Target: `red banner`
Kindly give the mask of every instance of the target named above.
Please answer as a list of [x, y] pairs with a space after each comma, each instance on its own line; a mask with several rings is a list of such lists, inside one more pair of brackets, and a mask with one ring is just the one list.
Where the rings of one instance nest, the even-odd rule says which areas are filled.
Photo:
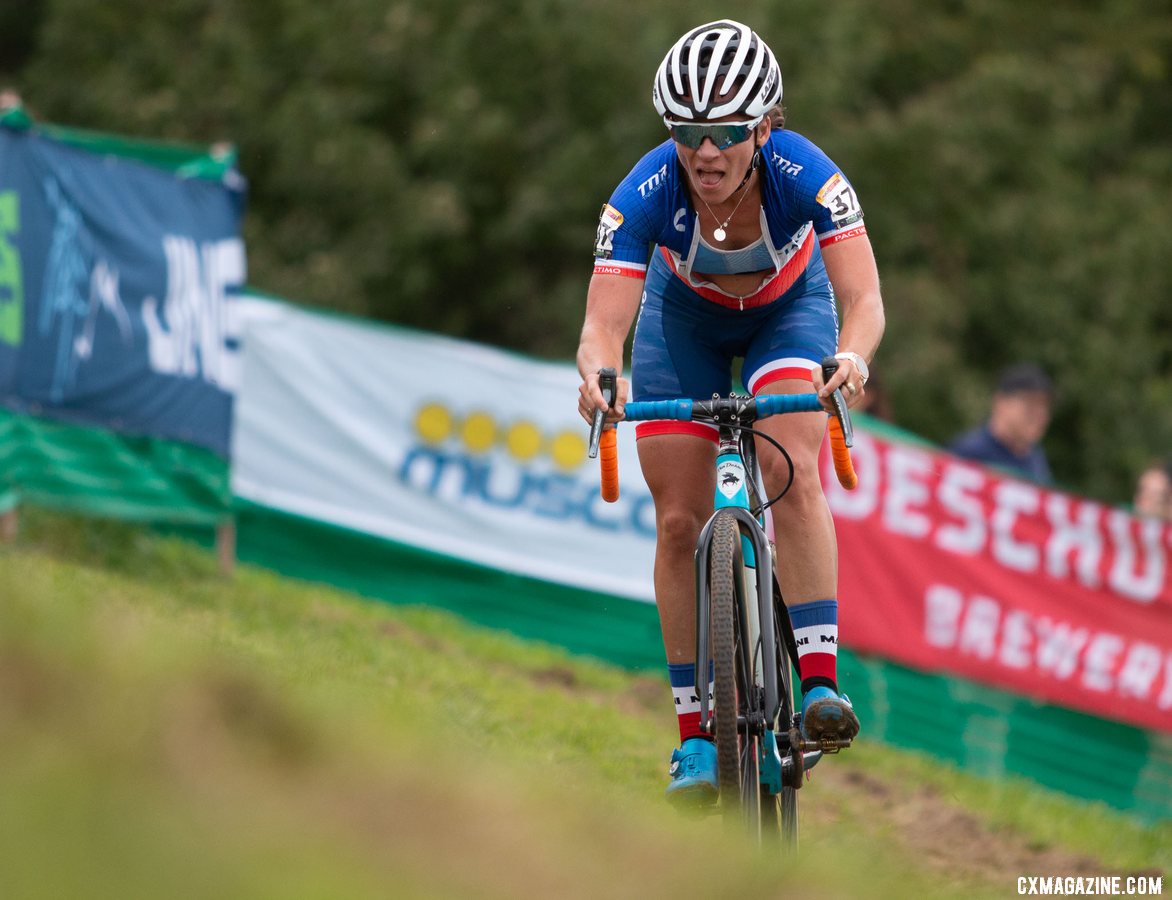
[[840, 555], [841, 637], [844, 645], [922, 670], [945, 671], [1051, 703], [1160, 731], [1172, 732], [1172, 585], [1169, 578], [1170, 527], [1165, 522], [1137, 519], [1125, 511], [1008, 477], [939, 452], [857, 431], [853, 453], [860, 486], [850, 493], [839, 488], [826, 453], [822, 478], [836, 523]]

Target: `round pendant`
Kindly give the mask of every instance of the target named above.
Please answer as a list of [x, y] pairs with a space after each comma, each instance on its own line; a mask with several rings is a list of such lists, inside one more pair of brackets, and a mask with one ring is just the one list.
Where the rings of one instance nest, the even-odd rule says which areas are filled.
[[726, 233], [723, 227], [718, 227], [714, 230], [713, 235], [714, 239], [719, 242], [723, 242], [726, 237]]

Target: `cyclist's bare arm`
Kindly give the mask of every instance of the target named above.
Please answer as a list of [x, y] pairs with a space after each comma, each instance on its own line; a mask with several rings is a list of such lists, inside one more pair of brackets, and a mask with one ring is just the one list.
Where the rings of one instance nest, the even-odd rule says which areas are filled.
[[[885, 331], [885, 319], [877, 268], [871, 244], [865, 234], [834, 244], [829, 244], [820, 250], [842, 314], [838, 350], [858, 352], [869, 364]], [[842, 385], [849, 377], [857, 384], [859, 379], [854, 365], [841, 365], [827, 387], [826, 395]], [[852, 408], [862, 399], [863, 393], [851, 394], [844, 389], [844, 397]], [[821, 371], [814, 369], [815, 388], [822, 395]]]
[[[606, 366], [622, 373], [624, 344], [639, 307], [644, 285], [643, 279], [611, 274], [594, 274], [591, 279], [587, 297], [586, 312], [577, 357], [578, 368], [583, 380], [580, 390], [579, 412], [587, 422], [592, 421], [595, 408], [606, 409], [606, 404], [598, 385], [598, 371]], [[618, 380], [615, 408], [608, 416], [608, 421], [617, 421], [628, 397], [629, 382], [621, 376]]]

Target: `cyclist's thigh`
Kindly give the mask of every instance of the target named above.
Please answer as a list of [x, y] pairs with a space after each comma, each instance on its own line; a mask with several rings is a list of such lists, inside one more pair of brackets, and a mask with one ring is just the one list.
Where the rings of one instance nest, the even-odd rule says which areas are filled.
[[805, 293], [797, 288], [767, 308], [768, 315], [759, 320], [753, 337], [745, 353], [743, 374], [746, 387], [755, 395], [762, 392], [770, 383], [794, 379], [811, 380], [812, 369], [819, 364], [822, 358], [836, 351], [838, 336], [838, 320], [833, 296], [827, 284], [822, 284]]
[[677, 433], [651, 435], [640, 438], [636, 444], [644, 477], [655, 501], [657, 510], [670, 503], [706, 516], [711, 513], [715, 486], [715, 464], [716, 442], [705, 437]]
[[[812, 470], [816, 477], [817, 471], [817, 460], [827, 425], [827, 415], [821, 411], [806, 413], [795, 413], [773, 416], [758, 423], [757, 428], [777, 440], [787, 451], [793, 459], [796, 470]], [[758, 395], [769, 394], [789, 394], [808, 393], [813, 390], [811, 380], [799, 378], [787, 378], [769, 382], [758, 391]], [[757, 442], [764, 466], [767, 458], [777, 455], [766, 442]], [[813, 481], [818, 484], [818, 479], [814, 476]]]
[[[772, 393], [804, 393], [812, 391], [812, 371], [824, 357], [835, 352], [838, 334], [838, 323], [833, 297], [827, 287], [785, 299], [768, 321], [762, 323], [746, 354], [744, 371], [746, 384], [754, 395]], [[821, 491], [817, 475], [817, 459], [826, 426], [826, 415], [820, 412], [775, 416], [761, 422], [758, 427], [779, 441], [793, 457], [797, 476], [807, 470], [813, 473], [799, 479], [799, 489]], [[774, 454], [764, 447], [761, 456], [766, 475], [770, 476]], [[785, 472], [775, 476], [784, 478], [789, 472], [785, 466]]]

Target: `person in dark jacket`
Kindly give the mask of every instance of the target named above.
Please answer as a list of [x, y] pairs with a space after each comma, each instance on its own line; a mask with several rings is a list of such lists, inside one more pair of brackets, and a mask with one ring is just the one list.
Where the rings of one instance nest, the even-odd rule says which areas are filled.
[[998, 468], [1040, 484], [1052, 484], [1051, 470], [1041, 442], [1049, 426], [1054, 400], [1052, 379], [1034, 363], [1020, 363], [1002, 371], [992, 400], [989, 418], [982, 424], [962, 434], [951, 443], [949, 450], [960, 457]]

